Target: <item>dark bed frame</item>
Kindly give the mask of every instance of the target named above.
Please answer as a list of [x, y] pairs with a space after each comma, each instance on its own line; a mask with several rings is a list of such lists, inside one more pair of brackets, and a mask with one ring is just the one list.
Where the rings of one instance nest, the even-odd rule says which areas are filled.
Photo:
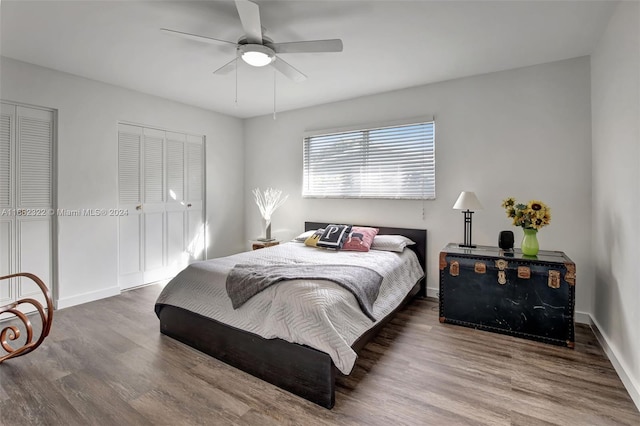
[[[255, 334], [241, 330], [184, 309], [168, 305], [156, 305], [156, 312], [160, 320], [160, 331], [164, 334], [283, 389], [329, 409], [333, 407], [335, 402], [335, 379], [338, 372], [329, 355], [307, 346], [288, 342], [281, 339], [265, 339]], [[425, 278], [421, 278], [398, 307], [355, 341], [352, 347], [357, 354], [403, 306], [416, 295], [426, 296], [426, 285]], [[378, 227], [381, 235], [400, 234], [412, 239], [417, 244], [409, 247], [416, 252], [426, 278], [426, 251], [427, 235], [426, 230], [385, 227]], [[305, 231], [325, 227], [327, 223], [305, 222]]]

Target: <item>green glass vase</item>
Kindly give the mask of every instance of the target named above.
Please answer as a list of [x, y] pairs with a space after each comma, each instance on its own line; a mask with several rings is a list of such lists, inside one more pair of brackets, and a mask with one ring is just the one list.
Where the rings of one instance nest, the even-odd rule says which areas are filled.
[[523, 228], [524, 236], [521, 245], [521, 250], [524, 255], [530, 256], [534, 256], [538, 254], [539, 250], [539, 244], [537, 238], [537, 230], [533, 229]]

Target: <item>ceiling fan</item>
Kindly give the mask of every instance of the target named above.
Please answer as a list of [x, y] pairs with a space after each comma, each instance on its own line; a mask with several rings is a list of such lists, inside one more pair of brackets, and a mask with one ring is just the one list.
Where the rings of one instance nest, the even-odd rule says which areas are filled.
[[214, 71], [214, 74], [225, 74], [235, 69], [238, 57], [248, 64], [257, 67], [270, 65], [289, 78], [295, 81], [304, 81], [307, 76], [282, 59], [278, 54], [324, 52], [341, 52], [343, 48], [342, 40], [336, 39], [275, 43], [269, 38], [264, 36], [260, 17], [259, 6], [254, 2], [247, 0], [234, 0], [245, 34], [237, 43], [229, 41], [163, 28], [160, 30], [164, 33], [184, 38], [212, 44], [228, 44], [236, 46], [236, 57], [221, 67]]

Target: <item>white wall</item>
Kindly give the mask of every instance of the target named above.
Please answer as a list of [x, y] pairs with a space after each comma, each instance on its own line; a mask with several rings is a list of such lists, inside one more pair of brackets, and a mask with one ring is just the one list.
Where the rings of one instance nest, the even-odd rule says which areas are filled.
[[[463, 216], [451, 208], [462, 189], [475, 191], [485, 209], [474, 214], [473, 239], [475, 244], [496, 245], [499, 230], [514, 230], [518, 246], [523, 234], [521, 229], [513, 227], [500, 206], [502, 199], [512, 195], [519, 200], [541, 199], [552, 208], [552, 224], [539, 232], [540, 248], [565, 251], [577, 264], [577, 311], [590, 310], [593, 279], [591, 260], [591, 166], [590, 81], [589, 58], [584, 57], [564, 61], [433, 84], [278, 114], [275, 122], [270, 115], [245, 120], [245, 162], [246, 237], [261, 236], [260, 215], [249, 190], [255, 187], [278, 187], [291, 197], [273, 216], [273, 232], [279, 238], [290, 238], [302, 230], [304, 220], [331, 221], [422, 228], [428, 229], [428, 290], [434, 296], [438, 286], [438, 252], [449, 242], [461, 242], [463, 235]], [[302, 134], [307, 130], [340, 127], [363, 123], [376, 123], [429, 114], [436, 115], [437, 200], [431, 201], [355, 200], [302, 199]]]
[[640, 407], [640, 275], [638, 267], [640, 256], [640, 229], [638, 215], [640, 208], [640, 109], [640, 5], [636, 2], [622, 2], [617, 7], [605, 32], [592, 56], [593, 166], [593, 259], [595, 266], [595, 288], [592, 309], [594, 321], [603, 336], [605, 349], [638, 407]]
[[[243, 149], [241, 120], [193, 107], [2, 57], [0, 61], [0, 98], [7, 100], [58, 109], [58, 209], [117, 208], [117, 122], [125, 121], [174, 130], [206, 135], [206, 167], [208, 239], [210, 243], [209, 256], [214, 257], [239, 251], [243, 248], [240, 236], [244, 232], [242, 216], [244, 207], [243, 190]], [[58, 307], [64, 307], [117, 294], [117, 220], [111, 217], [60, 217], [58, 223]]]

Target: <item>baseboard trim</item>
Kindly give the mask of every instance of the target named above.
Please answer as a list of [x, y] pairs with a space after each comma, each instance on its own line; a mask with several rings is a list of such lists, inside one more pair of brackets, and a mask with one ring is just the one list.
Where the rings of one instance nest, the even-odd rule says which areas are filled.
[[427, 297], [439, 299], [439, 288], [437, 288], [427, 287]]
[[590, 314], [585, 312], [576, 311], [574, 316], [575, 322], [592, 326], [593, 323]]
[[630, 375], [627, 372], [632, 370], [618, 357], [617, 352], [609, 343], [608, 339], [600, 330], [601, 328], [596, 320], [590, 315], [591, 327], [597, 339], [621, 380], [626, 389], [637, 408], [640, 412], [640, 384]]
[[115, 296], [120, 294], [120, 287], [116, 286], [105, 289], [98, 291], [85, 293], [71, 297], [58, 299], [55, 303], [55, 309], [62, 309], [73, 306], [94, 301], [97, 300], [110, 297]]

